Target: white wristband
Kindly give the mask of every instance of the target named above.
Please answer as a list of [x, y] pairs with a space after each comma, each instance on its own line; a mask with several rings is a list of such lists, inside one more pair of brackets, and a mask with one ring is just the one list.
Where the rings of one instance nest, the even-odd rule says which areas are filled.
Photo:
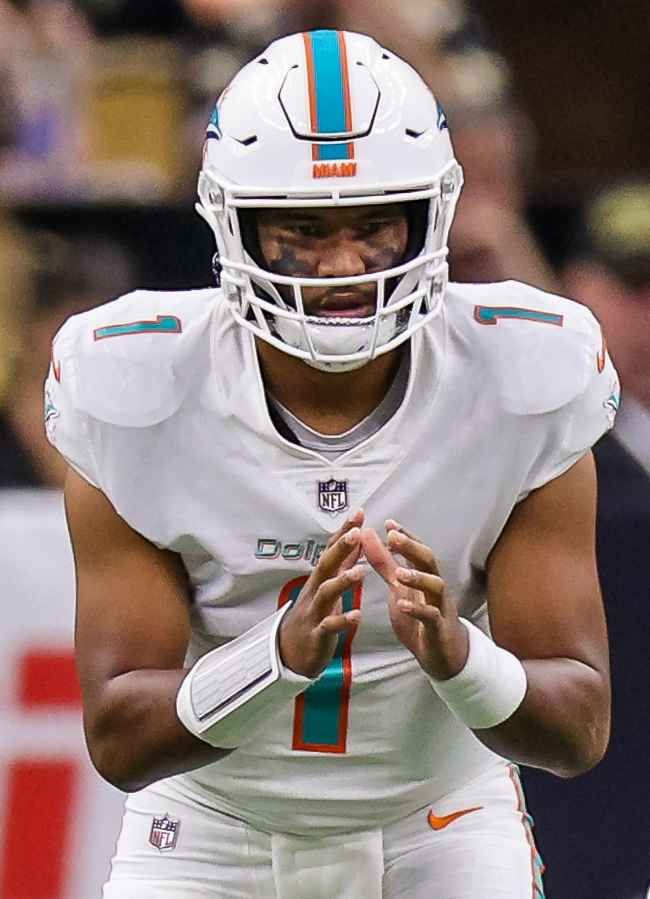
[[460, 618], [469, 635], [469, 653], [465, 666], [457, 675], [446, 680], [429, 679], [435, 691], [454, 714], [473, 730], [484, 729], [498, 725], [510, 717], [523, 701], [527, 688], [527, 680], [525, 670], [520, 660], [506, 649], [499, 647], [477, 627], [465, 619]]
[[287, 605], [227, 644], [211, 651], [197, 661], [183, 681], [176, 697], [176, 709], [179, 719], [191, 733], [216, 747], [223, 748], [236, 748], [261, 728], [278, 710], [301, 693], [314, 681], [290, 671], [282, 665], [277, 646], [277, 634], [283, 617], [291, 607]]

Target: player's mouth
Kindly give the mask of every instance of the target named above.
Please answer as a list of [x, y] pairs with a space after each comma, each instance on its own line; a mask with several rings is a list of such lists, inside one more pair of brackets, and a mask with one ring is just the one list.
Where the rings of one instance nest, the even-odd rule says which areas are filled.
[[309, 314], [324, 317], [351, 318], [365, 318], [371, 316], [374, 312], [374, 302], [356, 292], [331, 294], [314, 305], [313, 311], [310, 310]]

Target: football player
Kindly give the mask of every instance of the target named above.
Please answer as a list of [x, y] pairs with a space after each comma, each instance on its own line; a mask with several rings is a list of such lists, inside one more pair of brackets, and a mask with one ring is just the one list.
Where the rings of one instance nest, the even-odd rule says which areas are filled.
[[56, 337], [47, 388], [49, 436], [71, 464], [64, 494], [79, 580], [76, 648], [89, 753], [102, 776], [131, 793], [105, 899], [525, 899], [542, 896], [540, 868], [516, 773], [519, 762], [571, 777], [597, 764], [608, 742], [609, 700], [606, 636], [594, 555], [595, 480], [590, 447], [612, 423], [618, 401], [618, 384], [595, 318], [581, 305], [514, 282], [461, 286], [447, 283], [447, 238], [462, 180], [443, 112], [422, 80], [406, 63], [360, 34], [322, 31], [284, 37], [243, 68], [219, 99], [207, 130], [197, 207], [216, 235], [218, 287], [182, 292], [139, 291], [71, 319]]

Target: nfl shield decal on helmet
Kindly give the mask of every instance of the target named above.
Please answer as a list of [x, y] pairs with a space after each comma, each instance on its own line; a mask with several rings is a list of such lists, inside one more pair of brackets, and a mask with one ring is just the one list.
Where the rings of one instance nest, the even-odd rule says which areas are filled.
[[149, 842], [161, 852], [173, 850], [176, 846], [180, 824], [180, 820], [171, 818], [165, 812], [165, 816], [159, 817], [154, 816], [149, 838]]
[[333, 478], [328, 481], [322, 482], [318, 481], [318, 492], [319, 508], [324, 511], [332, 513], [338, 513], [348, 508], [348, 480], [339, 481]]

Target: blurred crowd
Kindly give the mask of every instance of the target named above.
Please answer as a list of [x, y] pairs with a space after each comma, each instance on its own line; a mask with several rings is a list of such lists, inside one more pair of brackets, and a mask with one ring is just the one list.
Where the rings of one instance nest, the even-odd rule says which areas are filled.
[[368, 33], [412, 63], [434, 89], [444, 108], [466, 180], [450, 241], [450, 272], [455, 281], [496, 281], [512, 278], [566, 295], [590, 307], [600, 320], [622, 381], [623, 399], [614, 434], [603, 439], [596, 450], [600, 484], [598, 550], [612, 649], [614, 720], [611, 749], [601, 767], [576, 781], [561, 784], [533, 771], [525, 774], [533, 815], [538, 818], [540, 850], [546, 858], [549, 899], [639, 899], [650, 876], [649, 842], [650, 768], [645, 757], [644, 716], [650, 709], [646, 652], [650, 602], [650, 580], [645, 563], [650, 547], [650, 177], [613, 175], [606, 183], [589, 185], [564, 228], [563, 249], [550, 264], [529, 217], [538, 137], [519, 102], [509, 63], [491, 44], [483, 19], [466, 0], [313, 0], [0, 0], [0, 487], [61, 487], [63, 463], [45, 440], [42, 421], [42, 388], [53, 334], [68, 315], [110, 299], [142, 283], [142, 260], [122, 234], [88, 227], [83, 215], [76, 230], [36, 226], [39, 208], [83, 208], [99, 204], [191, 207], [205, 124], [215, 99], [239, 67], [277, 36], [306, 28], [335, 27]]
[[[482, 22], [463, 0], [414, 0], [396, 5], [388, 0], [358, 0], [353, 4], [330, 0], [307, 3], [293, 0], [73, 0], [0, 0], [0, 193], [16, 200], [174, 200], [191, 196], [205, 122], [215, 98], [244, 63], [280, 34], [317, 27], [337, 27], [369, 33], [411, 62], [442, 97], [458, 143], [466, 144], [467, 168], [471, 189], [488, 188], [507, 204], [522, 198], [522, 178], [531, 162], [531, 138], [521, 112], [513, 107], [507, 63], [488, 46]], [[511, 162], [505, 169], [502, 164], [504, 154]]]

